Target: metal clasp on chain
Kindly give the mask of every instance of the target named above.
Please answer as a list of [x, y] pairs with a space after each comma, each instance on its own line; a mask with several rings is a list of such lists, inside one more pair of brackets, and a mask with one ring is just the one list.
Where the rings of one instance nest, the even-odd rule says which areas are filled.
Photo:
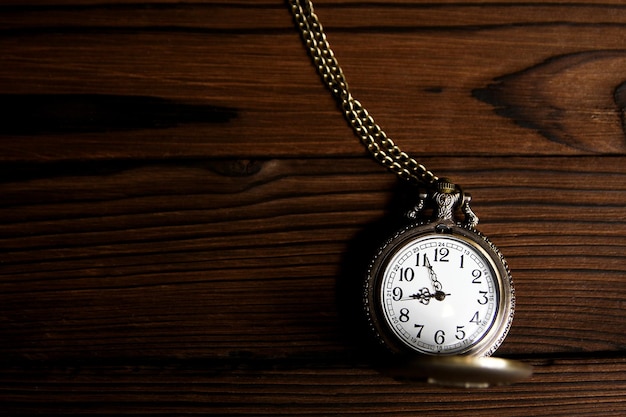
[[423, 217], [427, 209], [432, 209], [431, 220], [442, 222], [451, 222], [474, 227], [478, 224], [479, 219], [470, 207], [471, 195], [462, 191], [461, 187], [453, 183], [444, 177], [436, 181], [433, 188], [427, 192], [419, 194], [419, 200], [415, 207], [406, 214], [412, 220], [417, 220]]

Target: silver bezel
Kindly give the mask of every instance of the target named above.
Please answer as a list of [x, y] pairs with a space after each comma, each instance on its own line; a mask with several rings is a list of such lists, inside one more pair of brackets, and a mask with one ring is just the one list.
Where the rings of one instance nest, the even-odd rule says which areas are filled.
[[409, 242], [416, 239], [431, 235], [437, 236], [450, 235], [463, 240], [485, 255], [494, 271], [500, 297], [496, 316], [491, 327], [482, 338], [462, 351], [453, 354], [458, 355], [491, 356], [504, 340], [512, 323], [515, 306], [515, 294], [511, 274], [505, 259], [497, 248], [484, 236], [472, 227], [444, 221], [427, 223], [420, 223], [408, 226], [398, 232], [381, 247], [372, 261], [368, 269], [364, 289], [364, 304], [369, 324], [376, 338], [385, 346], [394, 353], [417, 353], [427, 355], [447, 355], [421, 351], [407, 344], [395, 335], [388, 325], [384, 317], [380, 288], [384, 272], [389, 261], [398, 250]]

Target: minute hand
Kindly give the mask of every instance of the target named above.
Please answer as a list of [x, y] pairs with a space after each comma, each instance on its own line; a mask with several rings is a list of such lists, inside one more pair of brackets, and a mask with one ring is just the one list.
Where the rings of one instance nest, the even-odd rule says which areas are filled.
[[427, 268], [428, 268], [429, 272], [429, 276], [435, 291], [438, 292], [442, 290], [442, 286], [440, 282], [437, 279], [436, 273], [435, 273], [433, 268], [427, 256], [424, 256], [424, 263]]

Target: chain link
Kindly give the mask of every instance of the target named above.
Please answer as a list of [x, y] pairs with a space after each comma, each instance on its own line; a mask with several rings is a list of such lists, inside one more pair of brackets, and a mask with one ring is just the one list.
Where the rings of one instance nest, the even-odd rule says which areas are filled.
[[438, 178], [421, 164], [404, 152], [390, 139], [364, 107], [351, 95], [343, 72], [328, 42], [322, 26], [313, 10], [313, 3], [309, 0], [288, 0], [297, 27], [320, 76], [323, 81], [343, 110], [346, 119], [354, 131], [373, 158], [401, 178], [408, 181], [429, 186], [436, 182]]

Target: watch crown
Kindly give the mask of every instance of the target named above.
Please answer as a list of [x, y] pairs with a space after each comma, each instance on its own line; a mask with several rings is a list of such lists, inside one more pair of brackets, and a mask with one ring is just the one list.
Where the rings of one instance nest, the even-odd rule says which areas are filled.
[[457, 189], [456, 185], [449, 180], [445, 178], [441, 178], [436, 184], [436, 190], [441, 193], [446, 194], [451, 194], [456, 193]]

